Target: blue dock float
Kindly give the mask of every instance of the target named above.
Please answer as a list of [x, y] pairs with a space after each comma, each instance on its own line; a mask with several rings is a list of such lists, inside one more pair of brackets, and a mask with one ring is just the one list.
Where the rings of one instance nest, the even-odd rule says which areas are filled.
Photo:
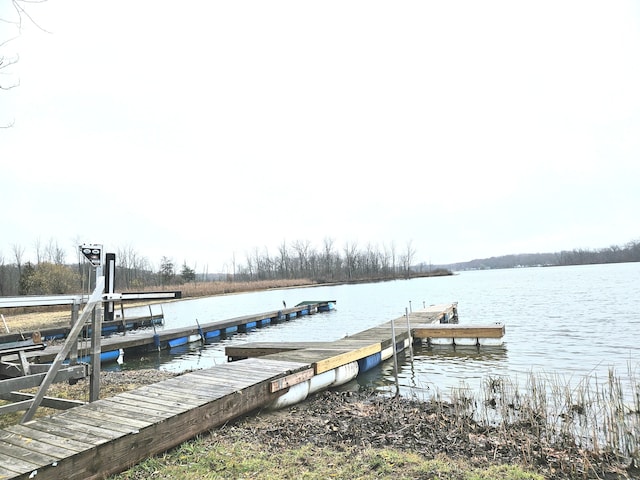
[[245, 333], [253, 329], [257, 329], [257, 322], [250, 322], [248, 323], [243, 325], [239, 325], [238, 327], [238, 331], [242, 333]]
[[[135, 335], [115, 334], [101, 338], [101, 349], [107, 351], [123, 349], [125, 353], [133, 352], [158, 351], [163, 349], [172, 348], [196, 341], [206, 342], [232, 335], [240, 330], [251, 331], [258, 328], [289, 319], [290, 314], [295, 314], [294, 318], [302, 315], [304, 311], [308, 315], [318, 312], [320, 306], [336, 302], [332, 301], [307, 302], [302, 305], [223, 320], [200, 323], [196, 318], [193, 325], [185, 327], [170, 329], [158, 329], [154, 327], [153, 331], [139, 332]], [[55, 358], [60, 347], [56, 346], [50, 346], [43, 350], [26, 354], [31, 361], [37, 363], [46, 363], [51, 361]]]
[[168, 341], [168, 344], [169, 348], [173, 348], [188, 343], [188, 337], [184, 336], [186, 337], [182, 337]]
[[[120, 356], [122, 352], [119, 350], [110, 350], [112, 351], [101, 352], [100, 357], [100, 363], [111, 363], [117, 361]], [[77, 362], [82, 363], [91, 363], [91, 355], [85, 355], [77, 358]], [[63, 364], [68, 365], [70, 361], [66, 360]]]
[[363, 373], [379, 365], [382, 361], [381, 356], [381, 352], [377, 352], [373, 354], [361, 359], [357, 360], [359, 368], [359, 374]]
[[216, 330], [207, 331], [204, 335], [206, 341], [207, 340], [216, 339], [221, 337], [221, 333], [220, 329], [216, 329]]
[[[297, 304], [296, 307], [305, 306], [309, 306], [314, 309], [318, 312], [327, 312], [336, 309], [336, 300], [331, 300], [329, 301], [304, 301]], [[314, 313], [316, 312], [311, 312]]]

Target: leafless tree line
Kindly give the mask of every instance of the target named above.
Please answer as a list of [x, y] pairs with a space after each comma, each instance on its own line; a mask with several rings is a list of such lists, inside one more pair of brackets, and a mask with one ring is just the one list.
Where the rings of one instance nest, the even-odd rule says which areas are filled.
[[[368, 243], [361, 247], [355, 242], [347, 242], [339, 247], [332, 238], [324, 238], [320, 248], [315, 248], [309, 240], [297, 240], [289, 244], [283, 241], [274, 252], [257, 248], [245, 254], [244, 262], [237, 262], [234, 254], [231, 264], [233, 269], [213, 274], [206, 272], [196, 274], [195, 268], [184, 263], [179, 273], [172, 259], [166, 255], [162, 257], [159, 268], [155, 269], [149, 259], [141, 255], [131, 246], [119, 247], [116, 252], [117, 275], [116, 286], [122, 291], [140, 290], [144, 288], [191, 281], [251, 281], [304, 279], [320, 282], [335, 282], [384, 279], [405, 277], [424, 272], [424, 266], [415, 266], [416, 251], [411, 240], [401, 248], [397, 248], [394, 242], [380, 246]], [[25, 260], [25, 247], [18, 245], [13, 245], [7, 257], [0, 251], [0, 296], [8, 296], [26, 294], [60, 294], [87, 291], [90, 284], [92, 268], [77, 249], [77, 263], [67, 263], [64, 250], [54, 239], [44, 242], [39, 239], [34, 243], [35, 263]], [[564, 265], [628, 262], [640, 262], [640, 239], [621, 246], [612, 246], [596, 250], [574, 249], [544, 256], [553, 259], [551, 264]], [[494, 268], [506, 268], [505, 264]]]
[[615, 263], [636, 262], [640, 261], [640, 240], [634, 240], [622, 246], [613, 245], [609, 247], [594, 250], [584, 249], [576, 249], [569, 251], [563, 251], [558, 254], [558, 265], [565, 265], [599, 264], [604, 263]]
[[261, 250], [257, 248], [252, 252], [247, 253], [244, 264], [240, 264], [234, 272], [235, 276], [242, 280], [261, 280], [305, 278], [324, 282], [387, 278], [410, 274], [410, 268], [414, 261], [416, 251], [411, 240], [400, 251], [394, 243], [380, 247], [369, 243], [360, 249], [357, 242], [347, 242], [341, 247], [337, 247], [334, 238], [325, 238], [320, 249], [315, 249], [309, 240], [296, 240], [289, 245], [283, 241], [278, 247], [275, 253], [269, 252], [267, 248]]
[[[236, 262], [235, 253], [232, 262], [233, 269], [218, 274], [198, 273], [185, 262], [178, 273], [171, 257], [163, 256], [157, 271], [147, 257], [140, 255], [131, 245], [116, 249], [116, 264], [117, 268], [116, 285], [119, 290], [140, 290], [150, 286], [160, 286], [172, 283], [219, 280], [226, 281], [248, 281], [290, 279], [306, 279], [323, 282], [370, 280], [408, 276], [415, 257], [415, 249], [411, 240], [399, 251], [393, 242], [380, 248], [370, 243], [359, 249], [357, 242], [348, 242], [339, 248], [333, 239], [325, 238], [321, 249], [317, 249], [307, 240], [297, 240], [288, 245], [284, 240], [279, 246], [276, 253], [270, 253], [267, 248], [254, 250], [246, 255], [245, 263]], [[0, 251], [0, 295], [58, 294], [89, 290], [92, 268], [77, 248], [77, 263], [67, 263], [64, 250], [54, 239], [44, 242], [39, 239], [34, 243], [35, 262], [26, 261], [25, 248], [20, 245], [13, 245], [8, 259]]]

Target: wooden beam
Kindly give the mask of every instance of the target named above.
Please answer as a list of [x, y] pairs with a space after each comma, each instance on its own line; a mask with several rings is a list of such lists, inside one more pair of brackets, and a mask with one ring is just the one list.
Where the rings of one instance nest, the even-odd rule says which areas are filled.
[[[42, 401], [41, 406], [60, 410], [64, 410], [86, 404], [87, 403], [79, 400], [65, 399], [45, 396]], [[20, 392], [15, 392], [15, 391], [0, 395], [3, 400], [14, 402], [29, 402], [36, 395]], [[23, 408], [20, 410], [24, 410], [27, 408]]]
[[505, 333], [505, 326], [501, 324], [485, 325], [469, 325], [447, 324], [427, 324], [415, 326], [413, 330], [413, 334], [415, 338], [502, 338]]
[[332, 344], [329, 342], [254, 342], [238, 345], [230, 345], [225, 348], [225, 354], [229, 357], [258, 357], [272, 354], [304, 349], [309, 348], [323, 348]]
[[[39, 373], [26, 376], [18, 377], [4, 380], [0, 380], [0, 393], [4, 394], [16, 390], [21, 390], [29, 388], [38, 387], [42, 382], [45, 377], [46, 373]], [[87, 377], [86, 365], [77, 365], [60, 369], [54, 379], [56, 383], [69, 380], [70, 379], [79, 379]]]
[[368, 346], [362, 347], [355, 350], [339, 354], [314, 363], [314, 369], [316, 375], [336, 368], [341, 366], [366, 357], [381, 351], [381, 343], [375, 343]]
[[279, 378], [270, 382], [270, 386], [269, 390], [272, 393], [288, 388], [291, 386], [301, 383], [310, 379], [314, 376], [314, 370], [310, 368], [305, 370], [288, 375], [284, 377]]

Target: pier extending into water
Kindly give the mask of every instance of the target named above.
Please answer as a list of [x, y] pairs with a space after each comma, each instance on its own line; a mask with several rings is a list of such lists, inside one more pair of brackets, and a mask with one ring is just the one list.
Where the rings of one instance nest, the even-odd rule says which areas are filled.
[[[410, 347], [422, 325], [437, 325], [456, 316], [457, 303], [434, 306], [411, 313], [374, 328], [331, 342], [274, 345], [270, 346], [254, 344], [227, 350], [227, 354], [236, 361], [189, 373], [158, 383], [70, 409], [62, 413], [32, 420], [25, 423], [0, 430], [0, 478], [25, 479], [32, 478], [59, 479], [102, 478], [126, 469], [149, 456], [163, 452], [201, 433], [254, 410], [265, 408], [280, 408], [297, 402], [318, 391], [347, 383], [359, 374], [390, 358], [399, 350]], [[504, 334], [504, 326], [494, 324], [491, 335]], [[474, 335], [483, 333], [475, 330]]]
[[[116, 359], [121, 349], [125, 355], [127, 352], [136, 353], [172, 348], [195, 341], [209, 342], [239, 332], [243, 333], [254, 329], [295, 319], [295, 318], [333, 309], [335, 305], [334, 299], [329, 301], [303, 302], [293, 307], [277, 310], [203, 323], [194, 320], [191, 326], [168, 329], [161, 329], [154, 326], [143, 331], [115, 333], [101, 339], [101, 346], [103, 361]], [[43, 350], [28, 353], [27, 357], [30, 361], [40, 363], [52, 362], [61, 348], [57, 346], [50, 346]]]

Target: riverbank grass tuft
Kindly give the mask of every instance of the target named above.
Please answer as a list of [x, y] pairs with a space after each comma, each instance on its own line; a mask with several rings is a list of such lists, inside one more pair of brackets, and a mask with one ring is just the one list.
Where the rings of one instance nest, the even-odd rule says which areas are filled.
[[466, 463], [443, 456], [433, 459], [427, 459], [418, 454], [383, 448], [341, 448], [317, 447], [310, 444], [274, 452], [255, 442], [216, 438], [200, 437], [184, 444], [160, 457], [149, 459], [126, 472], [110, 478], [113, 480], [139, 480], [151, 478], [197, 480], [207, 479], [211, 480], [232, 478], [260, 480], [301, 479], [359, 479], [392, 478], [397, 479], [435, 478], [443, 480], [543, 480], [542, 476], [512, 465], [491, 466], [487, 468], [476, 468]]

